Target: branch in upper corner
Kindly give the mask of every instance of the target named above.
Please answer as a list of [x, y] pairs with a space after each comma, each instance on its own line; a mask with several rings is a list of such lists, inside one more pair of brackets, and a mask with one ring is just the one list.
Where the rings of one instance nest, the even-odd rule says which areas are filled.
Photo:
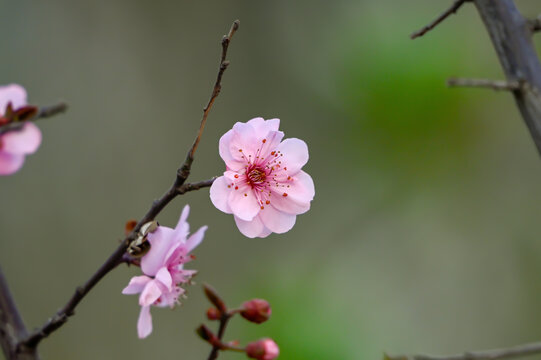
[[384, 356], [384, 360], [496, 360], [518, 358], [529, 356], [541, 353], [541, 342], [533, 343], [520, 345], [508, 348], [479, 351], [467, 352], [461, 354], [446, 356], [413, 355], [390, 356], [386, 354]]
[[479, 79], [452, 78], [451, 78], [447, 80], [447, 87], [471, 87], [491, 89], [497, 91], [513, 91], [520, 90], [521, 84], [517, 81], [511, 81], [511, 82], [499, 80]]
[[467, 2], [471, 2], [473, 0], [455, 0], [451, 7], [449, 8], [438, 17], [430, 23], [421, 29], [411, 34], [410, 36], [411, 40], [422, 36], [434, 28], [440, 23], [448, 17], [456, 12], [463, 4]]
[[38, 109], [37, 113], [29, 118], [23, 121], [19, 121], [11, 122], [7, 124], [0, 126], [0, 135], [1, 135], [10, 131], [15, 131], [20, 130], [26, 121], [34, 121], [51, 117], [66, 111], [68, 107], [66, 103], [61, 102], [57, 104], [45, 107], [42, 107]]

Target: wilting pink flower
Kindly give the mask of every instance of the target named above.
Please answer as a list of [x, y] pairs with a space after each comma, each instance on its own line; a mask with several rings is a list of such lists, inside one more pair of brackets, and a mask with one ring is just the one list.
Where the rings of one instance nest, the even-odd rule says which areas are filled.
[[128, 285], [121, 293], [126, 294], [135, 294], [140, 293], [139, 304], [142, 308], [139, 317], [137, 327], [139, 337], [144, 338], [152, 332], [152, 319], [150, 313], [150, 306], [167, 307], [173, 307], [179, 302], [178, 298], [186, 292], [181, 286], [190, 282], [191, 278], [196, 272], [195, 270], [185, 270], [182, 265], [192, 259], [189, 254], [203, 239], [207, 226], [202, 227], [189, 237], [189, 225], [186, 221], [189, 213], [189, 206], [185, 205], [178, 223], [175, 229], [159, 226], [157, 230], [147, 235], [151, 247], [148, 253], [141, 258], [141, 268], [145, 275], [133, 277]]
[[279, 348], [273, 340], [269, 338], [265, 338], [249, 344], [246, 347], [246, 355], [250, 358], [261, 360], [272, 360], [278, 357], [279, 353]]
[[282, 233], [289, 231], [295, 223], [297, 215], [308, 211], [314, 195], [314, 185], [311, 177], [301, 169], [308, 160], [308, 150], [305, 141], [293, 138], [282, 141], [284, 134], [279, 129], [279, 119], [264, 120], [263, 118], [255, 118], [245, 123], [237, 122], [232, 129], [222, 136], [219, 143], [219, 152], [226, 165], [225, 174], [215, 180], [210, 190], [210, 196], [213, 203], [219, 210], [233, 215], [238, 228], [246, 237], [267, 237], [271, 232]]
[[[0, 175], [9, 175], [14, 173], [20, 169], [24, 163], [25, 155], [33, 153], [37, 150], [41, 142], [41, 132], [32, 122], [25, 122], [21, 129], [10, 131], [0, 136]], [[26, 105], [26, 99], [27, 97], [25, 89], [19, 85], [12, 84], [5, 86], [0, 86], [0, 118], [4, 115], [7, 107], [10, 102], [13, 109], [15, 110]]]

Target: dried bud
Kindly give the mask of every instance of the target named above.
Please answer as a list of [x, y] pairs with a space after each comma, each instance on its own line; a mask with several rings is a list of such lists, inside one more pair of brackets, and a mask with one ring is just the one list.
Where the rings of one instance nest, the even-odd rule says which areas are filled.
[[245, 349], [248, 357], [251, 358], [261, 360], [272, 360], [278, 357], [279, 353], [279, 349], [276, 343], [272, 339], [268, 338], [264, 338], [252, 343], [248, 344]]
[[221, 313], [219, 310], [213, 307], [212, 307], [207, 310], [207, 318], [210, 320], [219, 320], [222, 314]]
[[201, 325], [196, 330], [197, 334], [204, 340], [209, 342], [212, 343], [215, 336], [209, 328], [204, 325], [203, 324]]
[[211, 286], [207, 284], [203, 284], [204, 292], [207, 298], [219, 311], [223, 313], [227, 312], [227, 308], [224, 301], [221, 298], [216, 291]]
[[125, 234], [126, 236], [130, 234], [133, 230], [137, 224], [137, 220], [131, 219], [133, 220], [128, 220], [125, 225]]
[[253, 299], [242, 304], [240, 314], [247, 320], [258, 324], [262, 323], [266, 321], [270, 318], [271, 314], [271, 309], [270, 305], [266, 300], [262, 299]]

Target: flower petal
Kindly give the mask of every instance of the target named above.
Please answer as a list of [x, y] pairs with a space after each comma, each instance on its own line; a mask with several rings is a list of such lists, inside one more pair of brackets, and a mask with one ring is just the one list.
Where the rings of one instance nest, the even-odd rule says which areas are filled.
[[37, 126], [30, 122], [26, 122], [21, 130], [17, 130], [11, 131], [3, 135], [0, 139], [2, 150], [3, 151], [14, 154], [27, 154], [34, 153], [38, 148], [41, 142], [42, 137], [41, 132]]
[[204, 237], [205, 233], [208, 228], [208, 226], [204, 226], [199, 229], [193, 234], [189, 237], [185, 244], [187, 253], [191, 252], [191, 251], [201, 243]]
[[[283, 184], [290, 186], [288, 188], [284, 188], [284, 186], [277, 188], [273, 188], [271, 199], [271, 203], [276, 209], [289, 214], [295, 214], [295, 215], [304, 213], [310, 209], [310, 203], [313, 199], [315, 193], [313, 180], [310, 175], [301, 170], [289, 181]], [[284, 192], [284, 189], [286, 189], [287, 196], [283, 196]]]
[[249, 185], [245, 184], [243, 185], [239, 184], [237, 190], [237, 185], [230, 193], [228, 201], [230, 207], [234, 215], [242, 220], [249, 221], [253, 219], [258, 213], [260, 209], [260, 206], [257, 199], [254, 194], [254, 192]]
[[266, 209], [260, 211], [259, 216], [264, 226], [273, 232], [281, 234], [286, 232], [290, 230], [294, 225], [296, 220], [296, 215], [288, 214], [280, 211], [276, 209], [271, 205], [264, 208]]
[[173, 229], [162, 226], [159, 226], [154, 232], [147, 235], [147, 238], [151, 245], [149, 252], [141, 259], [141, 268], [144, 274], [151, 276], [155, 276], [159, 269], [164, 266], [167, 254], [172, 247], [175, 246], [174, 238], [175, 234]]
[[305, 142], [299, 139], [295, 138], [290, 138], [283, 141], [277, 148], [283, 155], [282, 160], [283, 166], [287, 167], [289, 174], [294, 175], [307, 163], [309, 157], [308, 150], [307, 146]]
[[26, 105], [27, 103], [27, 94], [25, 89], [21, 86], [17, 84], [11, 84], [6, 86], [0, 86], [0, 115], [3, 115], [9, 102], [11, 102], [14, 110]]
[[187, 220], [189, 213], [190, 209], [189, 205], [185, 205], [181, 213], [179, 221], [176, 226], [174, 230], [175, 234], [175, 239], [173, 239], [177, 242], [181, 241], [184, 242], [189, 233], [190, 228], [188, 223]]
[[[173, 281], [171, 275], [166, 267], [162, 267], [157, 273], [155, 279], [156, 280], [160, 282], [165, 286], [168, 291], [172, 291]], [[161, 292], [160, 290], [160, 294], [161, 296]]]
[[24, 162], [25, 156], [20, 154], [12, 154], [4, 152], [0, 150], [0, 175], [9, 175], [14, 173], [19, 170], [22, 166]]
[[211, 186], [210, 191], [210, 198], [214, 206], [221, 211], [228, 214], [233, 213], [228, 203], [229, 193], [231, 192], [231, 188], [228, 188], [229, 182], [224, 176], [220, 176], [215, 180]]
[[254, 217], [251, 221], [245, 221], [235, 216], [234, 217], [235, 221], [238, 228], [241, 233], [247, 237], [251, 238], [260, 237], [264, 237], [268, 236], [271, 232], [265, 227], [259, 217], [259, 216]]
[[249, 124], [254, 128], [256, 135], [260, 138], [266, 137], [270, 131], [278, 131], [280, 122], [280, 120], [276, 118], [274, 119], [265, 120], [261, 117], [251, 119], [246, 123]]
[[153, 279], [143, 275], [141, 276], [136, 276], [132, 277], [132, 278], [127, 286], [122, 290], [122, 294], [130, 295], [131, 294], [136, 294], [142, 292], [147, 283]]
[[141, 294], [139, 298], [139, 305], [144, 306], [149, 306], [153, 304], [162, 294], [162, 291], [156, 282], [156, 280], [150, 280], [146, 285], [141, 293]]
[[240, 154], [237, 147], [233, 153], [231, 145], [232, 140], [236, 135], [235, 130], [231, 129], [220, 138], [219, 143], [219, 153], [221, 157], [224, 161], [227, 168], [237, 171], [241, 169], [244, 165], [244, 161], [241, 153]]
[[152, 318], [150, 312], [150, 306], [143, 306], [141, 309], [137, 324], [138, 337], [141, 339], [146, 338], [152, 331]]

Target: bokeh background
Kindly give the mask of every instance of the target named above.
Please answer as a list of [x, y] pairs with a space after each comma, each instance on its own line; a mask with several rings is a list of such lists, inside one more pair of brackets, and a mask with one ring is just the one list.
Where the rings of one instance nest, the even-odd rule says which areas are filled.
[[[0, 178], [0, 261], [29, 328], [41, 325], [104, 260], [122, 239], [125, 220], [142, 217], [153, 200], [166, 191], [194, 136], [216, 75], [221, 37], [237, 17], [242, 24], [230, 48], [230, 65], [197, 154], [191, 178], [192, 182], [221, 174], [224, 166], [218, 154], [218, 138], [236, 122], [258, 116], [281, 118], [285, 136], [303, 138], [309, 145], [311, 158], [306, 168], [317, 184], [311, 211], [297, 218], [297, 225], [287, 234], [252, 240], [240, 235], [231, 217], [213, 208], [206, 189], [180, 197], [159, 216], [160, 223], [173, 227], [184, 204], [190, 203], [192, 230], [208, 223], [210, 229], [191, 266], [200, 271], [183, 306], [174, 310], [153, 309], [154, 333], [144, 341], [136, 339], [137, 299], [119, 293], [138, 269], [121, 267], [108, 276], [86, 297], [69, 323], [40, 345], [44, 359], [205, 359], [210, 348], [193, 334], [207, 310], [200, 283], [212, 283], [232, 306], [252, 297], [267, 298], [273, 305], [272, 321], [260, 326], [233, 320], [226, 337], [246, 342], [268, 335], [281, 346], [281, 359], [380, 359], [383, 353], [450, 353], [536, 341], [541, 335], [541, 244], [539, 233], [541, 206], [541, 161], [509, 94], [473, 89], [446, 89], [444, 80], [450, 76], [503, 78], [499, 64], [476, 10], [469, 4], [427, 36], [411, 42], [408, 35], [437, 16], [451, 1], [282, 0], [266, 1], [113, 1], [0, 1], [0, 83], [24, 84], [32, 104], [48, 105], [65, 99], [71, 108], [67, 114], [39, 122], [45, 141], [17, 175]], [[531, 17], [541, 12], [538, 0], [517, 0], [522, 13]], [[242, 359], [242, 354], [222, 354], [223, 359]]]

